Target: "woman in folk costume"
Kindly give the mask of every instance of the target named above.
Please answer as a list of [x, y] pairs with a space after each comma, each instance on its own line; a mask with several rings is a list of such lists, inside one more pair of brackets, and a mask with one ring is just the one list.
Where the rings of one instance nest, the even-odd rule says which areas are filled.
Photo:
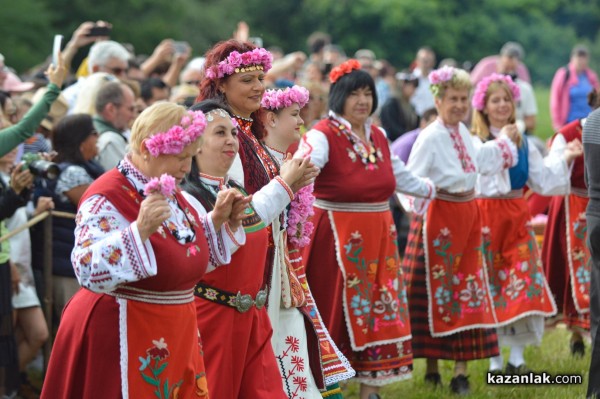
[[[584, 174], [584, 159], [583, 154], [574, 160], [571, 171], [569, 190], [566, 195], [553, 197], [550, 203], [546, 228], [542, 250], [542, 258], [548, 282], [562, 316], [562, 320], [572, 332], [570, 343], [571, 354], [582, 357], [585, 350], [583, 335], [588, 334], [590, 329], [590, 288], [591, 270], [590, 255], [587, 243], [587, 225], [585, 215], [586, 208], [589, 201]], [[551, 154], [560, 153], [571, 143], [581, 143], [582, 131], [587, 118], [582, 118], [571, 122], [561, 128], [552, 139]], [[589, 104], [593, 111], [600, 106], [600, 92], [594, 89], [589, 95]]]
[[383, 132], [371, 123], [371, 115], [377, 107], [377, 98], [373, 79], [356, 60], [350, 60], [333, 69], [330, 75], [329, 117], [320, 121], [303, 136], [297, 156], [308, 156], [321, 170], [314, 186], [314, 231], [303, 255], [308, 281], [324, 321], [334, 341], [351, 363], [361, 384], [360, 395], [362, 399], [377, 398], [380, 386], [411, 377], [412, 357], [410, 343], [410, 323], [394, 225], [388, 203], [389, 197], [397, 190], [423, 197], [432, 197], [436, 190], [431, 183], [408, 172], [401, 161], [390, 153], [388, 142]]
[[201, 218], [176, 187], [190, 169], [193, 156], [198, 152], [198, 139], [205, 129], [206, 121], [203, 112], [188, 112], [183, 107], [169, 103], [157, 103], [144, 111], [133, 124], [130, 153], [116, 167], [96, 180], [82, 197], [76, 219], [75, 242], [72, 259], [76, 275], [82, 287], [65, 308], [54, 346], [42, 394], [42, 398], [133, 398], [146, 397], [169, 398], [208, 398], [207, 384], [194, 303], [194, 287], [205, 272], [229, 262], [233, 236], [238, 244], [245, 239], [243, 229], [236, 229], [249, 201], [237, 192], [229, 190], [219, 193], [215, 210]]
[[[283, 217], [282, 226], [273, 230], [276, 251], [268, 309], [274, 329], [273, 344], [286, 390], [290, 399], [296, 397], [293, 382], [297, 376], [308, 377], [308, 389], [301, 397], [321, 398], [311, 375], [311, 368], [316, 367], [322, 370], [328, 390], [323, 396], [329, 398], [341, 397], [341, 391], [337, 385], [338, 382], [353, 377], [355, 373], [348, 362], [331, 339], [319, 313], [306, 278], [302, 250], [310, 241], [313, 226], [309, 219], [313, 212], [313, 184], [299, 190]], [[285, 165], [286, 150], [300, 141], [300, 130], [304, 123], [299, 112], [309, 101], [309, 91], [303, 87], [294, 86], [283, 90], [267, 90], [263, 97], [262, 104], [264, 111], [262, 120], [267, 132], [262, 141], [271, 155], [279, 165]], [[310, 364], [309, 353], [320, 353], [320, 364]], [[307, 368], [303, 374], [299, 369], [302, 364]], [[311, 324], [306, 324], [305, 319], [309, 320]]]
[[[204, 275], [195, 289], [198, 327], [203, 333], [203, 348], [205, 357], [210, 360], [205, 363], [210, 394], [217, 398], [286, 398], [278, 370], [278, 365], [271, 344], [272, 327], [265, 306], [267, 298], [262, 279], [268, 244], [268, 234], [266, 226], [284, 210], [293, 197], [289, 186], [303, 176], [303, 164], [288, 161], [281, 169], [281, 177], [277, 177], [255, 194], [245, 213], [242, 222], [246, 237], [246, 244], [235, 251], [228, 266], [216, 269]], [[205, 100], [191, 108], [205, 113], [208, 123], [201, 141], [200, 149], [183, 186], [185, 197], [202, 216], [212, 210], [219, 192], [232, 187], [247, 196], [239, 185], [228, 178], [227, 174], [239, 149], [237, 123], [232, 117], [226, 106], [214, 100]]]
[[[483, 226], [483, 247], [492, 299], [498, 323], [497, 332], [500, 346], [511, 346], [510, 357], [506, 366], [506, 374], [523, 374], [530, 371], [525, 365], [524, 352], [525, 346], [531, 344], [540, 345], [544, 329], [544, 318], [556, 314], [556, 307], [544, 275], [541, 259], [530, 221], [531, 216], [523, 194], [525, 184], [540, 195], [554, 195], [566, 193], [569, 183], [569, 172], [568, 165], [574, 158], [582, 153], [581, 143], [572, 142], [574, 146], [566, 149], [561, 154], [553, 155], [543, 159], [535, 145], [522, 136], [518, 148], [518, 162], [515, 166], [492, 175], [479, 175], [476, 188]], [[496, 140], [510, 130], [518, 131], [515, 121], [516, 102], [520, 99], [520, 89], [508, 75], [492, 74], [479, 82], [475, 89], [472, 101], [474, 111], [471, 129], [475, 147], [479, 148], [485, 143]], [[501, 373], [504, 367], [502, 354], [490, 360], [490, 371]]]
[[508, 131], [496, 140], [488, 142], [476, 148], [468, 130], [462, 123], [468, 111], [471, 85], [468, 72], [447, 66], [430, 73], [429, 78], [439, 115], [438, 119], [421, 132], [410, 154], [407, 168], [417, 175], [430, 178], [438, 188], [437, 196], [422, 216], [415, 217], [412, 223], [403, 265], [407, 274], [408, 294], [413, 340], [413, 356], [427, 358], [426, 382], [436, 385], [442, 385], [438, 367], [438, 359], [455, 360], [454, 376], [450, 382], [451, 391], [460, 394], [469, 393], [469, 384], [466, 374], [468, 360], [498, 356], [498, 343], [495, 331], [496, 321], [481, 250], [482, 246], [481, 218], [474, 191], [478, 174], [495, 174], [517, 164], [517, 148], [513, 141], [518, 139], [518, 131]]
[[[230, 40], [217, 44], [206, 53], [205, 78], [201, 84], [199, 99], [219, 99], [230, 107], [239, 126], [239, 154], [229, 172], [229, 176], [241, 185], [249, 194], [254, 194], [279, 175], [279, 165], [261, 141], [265, 131], [261, 116], [261, 102], [265, 89], [263, 82], [265, 73], [271, 68], [271, 53], [248, 43], [244, 43], [234, 40]], [[269, 292], [276, 253], [273, 230], [282, 229], [281, 218], [268, 226], [269, 235], [266, 261], [262, 282]], [[313, 345], [310, 352], [311, 370], [319, 390], [326, 390], [325, 378], [320, 362], [319, 345]], [[318, 170], [310, 161], [304, 170], [303, 177], [290, 186], [293, 194], [317, 175]], [[304, 389], [305, 385], [301, 376], [292, 384], [293, 389]], [[317, 331], [312, 331], [310, 335], [313, 342], [318, 342]], [[302, 160], [293, 160], [289, 162], [302, 162]], [[296, 343], [291, 348], [296, 349]]]

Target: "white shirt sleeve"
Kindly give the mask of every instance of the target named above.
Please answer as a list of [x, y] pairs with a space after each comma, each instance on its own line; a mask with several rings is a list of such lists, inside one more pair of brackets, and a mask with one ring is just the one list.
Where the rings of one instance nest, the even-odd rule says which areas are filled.
[[485, 175], [492, 175], [514, 166], [518, 163], [518, 154], [516, 145], [505, 135], [501, 135], [497, 138], [483, 143], [479, 137], [471, 134], [472, 142], [476, 149], [476, 160], [478, 173]]
[[435, 187], [432, 181], [426, 178], [422, 178], [408, 169], [402, 160], [396, 155], [392, 153], [391, 148], [390, 150], [392, 166], [396, 182], [396, 191], [415, 196], [425, 198], [433, 198], [435, 195]]
[[281, 177], [278, 176], [254, 194], [252, 200], [252, 205], [257, 213], [266, 225], [270, 224], [285, 210], [287, 206], [294, 198], [294, 194]]
[[327, 164], [329, 155], [329, 144], [326, 135], [322, 132], [311, 128], [302, 138], [298, 149], [294, 155], [297, 158], [303, 158], [309, 155], [312, 163], [322, 169]]
[[150, 240], [142, 241], [138, 231], [136, 222], [129, 223], [104, 196], [96, 195], [89, 198], [81, 205], [77, 214], [75, 234], [75, 244], [71, 255], [71, 259], [76, 276], [81, 286], [95, 292], [109, 292], [114, 290], [120, 285], [125, 283], [139, 281], [157, 274], [157, 266]]
[[[533, 189], [536, 193], [547, 196], [552, 195], [563, 195], [567, 193], [570, 185], [570, 175], [568, 166], [562, 152], [551, 152], [547, 157], [543, 158], [541, 154], [533, 142], [528, 141], [529, 153], [529, 173], [528, 186]], [[564, 143], [564, 138], [561, 134], [560, 136]]]

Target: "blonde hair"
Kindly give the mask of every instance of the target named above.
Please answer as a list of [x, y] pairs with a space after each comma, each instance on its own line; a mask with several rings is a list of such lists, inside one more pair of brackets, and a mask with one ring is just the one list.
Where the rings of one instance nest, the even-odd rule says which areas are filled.
[[[473, 108], [473, 114], [472, 118], [471, 131], [472, 135], [478, 135], [484, 142], [490, 139], [490, 130], [489, 128], [490, 124], [488, 115], [483, 112]], [[507, 94], [512, 102], [513, 108], [511, 116], [508, 123], [515, 123], [516, 117], [516, 106], [511, 89], [509, 87], [504, 81], [495, 81], [490, 83], [485, 94], [484, 103], [487, 105], [490, 95], [498, 89], [503, 89]]]
[[132, 127], [130, 140], [131, 144], [131, 148], [133, 152], [138, 152], [141, 145], [144, 140], [158, 133], [166, 132], [172, 127], [180, 123], [182, 118], [186, 113], [185, 107], [173, 103], [165, 102], [157, 102], [144, 110], [136, 119]]
[[98, 93], [107, 83], [119, 81], [114, 76], [104, 72], [97, 72], [87, 77], [82, 84], [76, 101], [72, 113], [76, 114], [83, 113], [81, 114], [96, 115], [96, 101]]
[[469, 91], [472, 89], [472, 85], [469, 73], [462, 69], [456, 68], [455, 67], [454, 72], [452, 79], [443, 82], [438, 85], [438, 89], [434, 96], [438, 98], [443, 98], [447, 89], [450, 88], [458, 90], [465, 90]]

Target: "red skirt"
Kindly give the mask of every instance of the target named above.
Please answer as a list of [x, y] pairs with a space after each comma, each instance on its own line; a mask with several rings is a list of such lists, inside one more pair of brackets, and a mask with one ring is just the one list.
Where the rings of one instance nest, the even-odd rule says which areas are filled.
[[425, 252], [423, 241], [423, 216], [415, 216], [411, 223], [403, 265], [406, 281], [409, 310], [411, 320], [413, 357], [418, 358], [445, 359], [451, 360], [464, 361], [493, 357], [499, 354], [497, 334], [494, 328], [487, 329], [477, 328], [469, 329], [441, 337], [432, 337], [429, 321], [429, 298], [427, 290], [427, 278]]
[[525, 199], [521, 197], [511, 198], [484, 198], [477, 201], [482, 214], [483, 228], [484, 254], [486, 258], [488, 278], [496, 315], [499, 326], [507, 325], [523, 317], [530, 315], [537, 315], [547, 317], [556, 314], [556, 306], [545, 278], [538, 248], [530, 222], [530, 216]]
[[[584, 214], [588, 199], [574, 194], [566, 196], [557, 196], [553, 197], [549, 207], [548, 221], [542, 249], [542, 260], [549, 285], [564, 321], [570, 329], [577, 328], [589, 331], [590, 327], [589, 310], [589, 287], [590, 283], [589, 274], [590, 267], [589, 252], [585, 238], [587, 234]], [[569, 203], [566, 207], [565, 198], [569, 198]], [[567, 238], [567, 228], [569, 232], [569, 242]], [[583, 213], [583, 218], [578, 217]]]

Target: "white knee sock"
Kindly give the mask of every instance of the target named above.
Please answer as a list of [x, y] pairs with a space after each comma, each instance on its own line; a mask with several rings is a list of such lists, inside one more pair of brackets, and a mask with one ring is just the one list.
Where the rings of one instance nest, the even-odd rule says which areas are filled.
[[518, 367], [523, 364], [525, 363], [524, 356], [524, 352], [525, 346], [519, 345], [517, 346], [512, 346], [511, 349], [510, 354], [509, 361], [513, 366]]
[[503, 368], [503, 358], [502, 354], [498, 354], [500, 355], [490, 358], [490, 364], [489, 371], [501, 371]]

